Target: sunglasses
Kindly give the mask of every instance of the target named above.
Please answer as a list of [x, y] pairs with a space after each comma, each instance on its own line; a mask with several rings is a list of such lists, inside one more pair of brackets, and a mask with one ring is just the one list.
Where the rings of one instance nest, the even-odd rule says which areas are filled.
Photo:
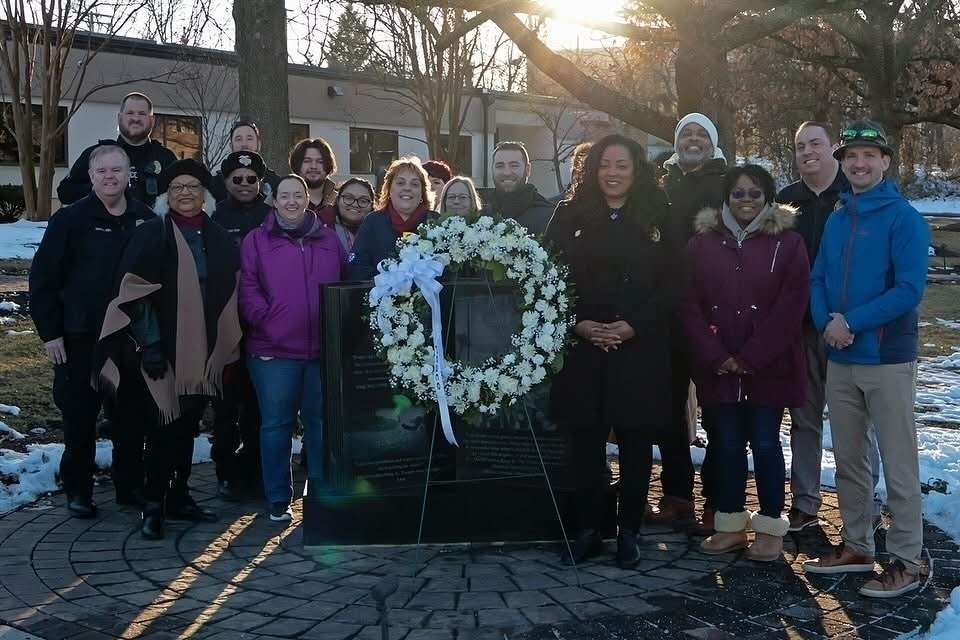
[[246, 184], [251, 185], [255, 184], [259, 179], [256, 175], [248, 175], [246, 176], [233, 176], [231, 179], [232, 183], [236, 185], [240, 185], [246, 182]]
[[340, 196], [344, 204], [351, 206], [355, 205], [362, 207], [367, 207], [371, 205], [371, 199], [367, 197], [360, 197], [358, 198], [348, 194], [345, 194]]
[[882, 143], [886, 143], [884, 135], [874, 128], [867, 128], [859, 129], [851, 128], [842, 130], [840, 136], [841, 142], [847, 142], [857, 140], [878, 141]]
[[738, 188], [732, 190], [730, 194], [734, 199], [739, 200], [744, 199], [747, 195], [751, 199], [759, 199], [764, 196], [764, 192], [760, 189], [751, 189], [747, 190]]

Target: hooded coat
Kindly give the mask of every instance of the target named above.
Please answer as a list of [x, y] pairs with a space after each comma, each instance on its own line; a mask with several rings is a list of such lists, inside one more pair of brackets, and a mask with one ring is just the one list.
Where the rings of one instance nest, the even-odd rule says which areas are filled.
[[[764, 217], [757, 231], [739, 242], [725, 224], [720, 209], [704, 209], [695, 218], [696, 234], [687, 245], [691, 281], [680, 305], [679, 315], [691, 349], [694, 380], [701, 405], [740, 403], [777, 407], [796, 407], [804, 403], [806, 387], [806, 366], [802, 330], [809, 294], [809, 264], [803, 238], [792, 229], [796, 219], [796, 209], [775, 203], [770, 210], [761, 212]], [[721, 366], [731, 356], [746, 370], [744, 374], [717, 374]]]

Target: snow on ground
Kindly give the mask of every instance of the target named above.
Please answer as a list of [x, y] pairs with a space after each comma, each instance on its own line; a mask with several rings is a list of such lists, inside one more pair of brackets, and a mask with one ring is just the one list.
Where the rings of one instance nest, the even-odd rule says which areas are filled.
[[946, 217], [960, 217], [960, 198], [924, 198], [922, 199], [911, 200], [911, 204], [921, 213], [927, 215], [938, 215]]
[[47, 226], [47, 222], [34, 222], [23, 220], [8, 224], [0, 224], [0, 259], [9, 258], [32, 258]]

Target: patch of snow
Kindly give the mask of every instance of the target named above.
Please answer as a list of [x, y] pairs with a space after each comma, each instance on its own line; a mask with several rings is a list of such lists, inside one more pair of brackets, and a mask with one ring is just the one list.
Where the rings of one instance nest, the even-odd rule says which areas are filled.
[[14, 330], [7, 330], [5, 335], [15, 336], [32, 334], [35, 333], [31, 330], [18, 331]]
[[8, 433], [14, 439], [23, 439], [27, 436], [25, 436], [6, 424], [0, 420], [0, 433]]
[[12, 324], [18, 321], [15, 318], [6, 316], [0, 316], [0, 325], [11, 324]]
[[952, 320], [947, 320], [939, 318], [936, 318], [937, 323], [948, 328], [955, 329], [960, 329], [960, 322]]
[[917, 631], [901, 636], [901, 639], [932, 640], [956, 640], [960, 634], [960, 587], [955, 587], [951, 593], [950, 603], [943, 611], [939, 612], [934, 622], [926, 633]]
[[20, 305], [11, 301], [2, 301], [0, 304], [0, 311], [11, 313], [19, 311]]
[[47, 222], [35, 222], [23, 220], [8, 224], [0, 224], [0, 258], [32, 259], [47, 226]]
[[3, 413], [14, 416], [19, 416], [20, 412], [20, 408], [16, 406], [7, 405], [0, 403], [0, 413]]
[[960, 216], [960, 198], [956, 197], [927, 197], [929, 198], [911, 199], [910, 204], [922, 214], [930, 216], [957, 217]]

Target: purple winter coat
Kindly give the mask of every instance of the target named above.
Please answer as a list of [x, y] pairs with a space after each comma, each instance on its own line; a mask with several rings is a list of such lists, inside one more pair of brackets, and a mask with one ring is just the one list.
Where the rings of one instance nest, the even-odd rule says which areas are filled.
[[[687, 253], [691, 269], [691, 282], [679, 308], [680, 319], [689, 340], [698, 399], [702, 405], [739, 402], [774, 407], [797, 407], [804, 403], [806, 391], [806, 365], [802, 334], [802, 324], [809, 298], [809, 262], [802, 236], [791, 229], [796, 218], [795, 209], [786, 205], [774, 205], [775, 209], [759, 230], [744, 240], [741, 247], [723, 223], [720, 212], [715, 209], [703, 209], [695, 219], [696, 235], [688, 242]], [[741, 375], [716, 373], [729, 357], [733, 357], [747, 373]]]
[[292, 238], [277, 226], [275, 210], [270, 210], [262, 224], [246, 235], [241, 246], [241, 270], [238, 301], [241, 314], [245, 322], [245, 350], [248, 355], [302, 360], [319, 358], [321, 351], [321, 284], [340, 280], [342, 268], [346, 261], [346, 253], [332, 228], [323, 227], [301, 239]]

